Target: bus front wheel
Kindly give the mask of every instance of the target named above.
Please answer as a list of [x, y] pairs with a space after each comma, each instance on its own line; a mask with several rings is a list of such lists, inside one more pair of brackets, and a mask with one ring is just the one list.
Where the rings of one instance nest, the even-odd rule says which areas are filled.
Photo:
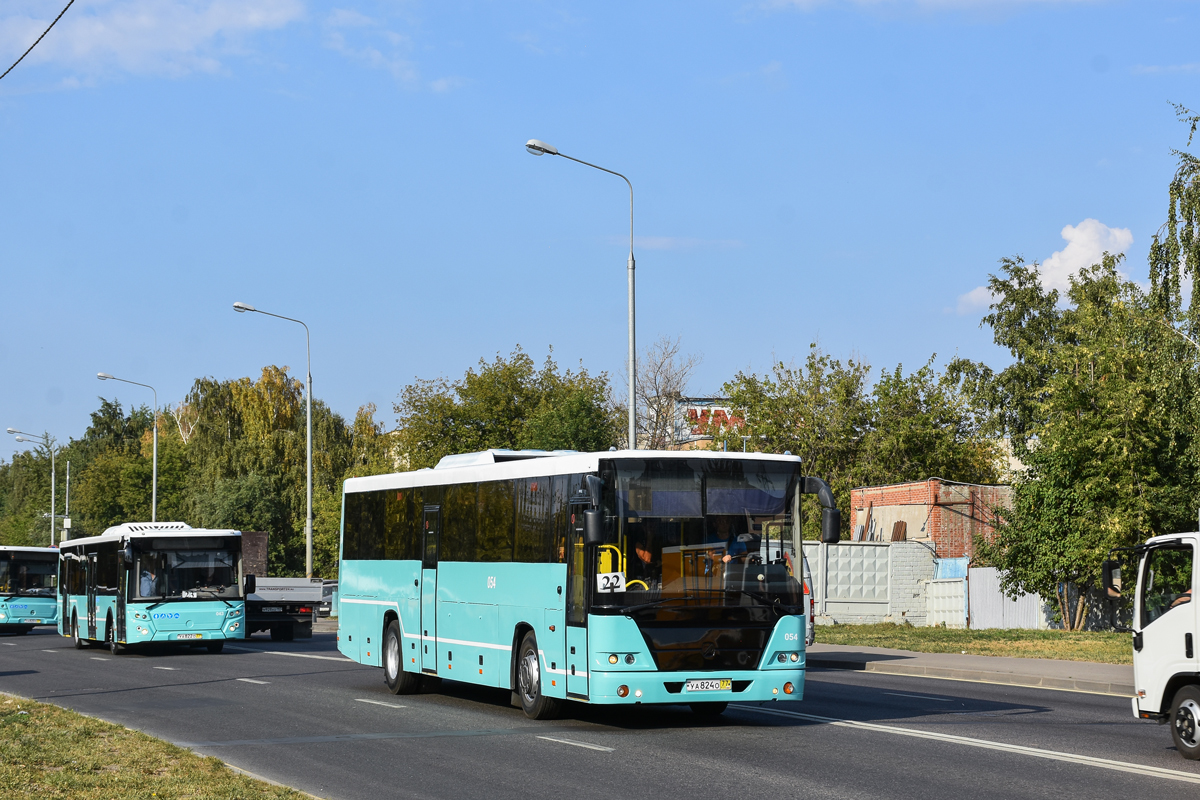
[[71, 627], [74, 647], [76, 650], [83, 649], [90, 644], [80, 636], [79, 626], [77, 616], [73, 615]]
[[218, 654], [222, 652], [224, 647], [225, 641], [213, 641], [207, 643], [206, 648], [210, 654]]
[[402, 660], [403, 658], [402, 640], [397, 620], [391, 620], [385, 630], [383, 646], [383, 663], [386, 685], [393, 694], [413, 694], [419, 690], [421, 682], [421, 675], [404, 671]]
[[545, 696], [542, 692], [542, 683], [540, 675], [540, 662], [535, 633], [530, 630], [525, 636], [519, 649], [516, 667], [516, 688], [525, 714], [532, 719], [543, 720], [556, 718], [561, 710], [561, 702], [557, 699]]
[[125, 647], [117, 642], [115, 636], [115, 631], [112, 618], [108, 617], [106, 623], [105, 642], [112, 655], [122, 655], [125, 651]]
[[713, 717], [721, 715], [726, 709], [728, 704], [727, 702], [698, 702], [690, 704], [690, 708], [695, 715], [702, 717]]

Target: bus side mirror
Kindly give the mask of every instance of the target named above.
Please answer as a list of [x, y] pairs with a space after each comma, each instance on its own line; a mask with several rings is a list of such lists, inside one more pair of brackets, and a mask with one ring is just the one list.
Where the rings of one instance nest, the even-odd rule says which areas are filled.
[[256, 578], [254, 574], [248, 574], [244, 576], [244, 585], [243, 596], [247, 596], [256, 592]]
[[602, 482], [600, 478], [594, 475], [585, 475], [585, 482], [594, 508], [600, 508], [602, 497]]
[[126, 543], [123, 550], [123, 560], [126, 566], [129, 566], [133, 564], [133, 552], [131, 543], [127, 542]]
[[1106, 596], [1111, 599], [1119, 599], [1122, 595], [1121, 590], [1118, 585], [1120, 578], [1120, 566], [1118, 562], [1112, 560], [1108, 560], [1102, 563], [1102, 585], [1105, 591]]
[[831, 544], [838, 543], [841, 538], [841, 525], [840, 510], [836, 508], [823, 508], [822, 511], [820, 542], [827, 544]]
[[588, 509], [583, 512], [584, 518], [584, 545], [599, 545], [603, 543], [604, 539], [603, 512], [598, 509]]

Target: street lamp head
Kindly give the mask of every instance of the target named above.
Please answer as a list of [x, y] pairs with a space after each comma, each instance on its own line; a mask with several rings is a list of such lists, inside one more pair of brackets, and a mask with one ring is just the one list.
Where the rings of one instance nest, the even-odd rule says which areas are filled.
[[257, 311], [254, 307], [248, 304], [240, 302], [235, 302], [233, 305], [234, 310], [239, 313], [243, 313], [249, 311]]
[[555, 147], [537, 139], [529, 139], [525, 145], [528, 152], [534, 155], [539, 156], [546, 154], [559, 155], [558, 151]]
[[19, 432], [15, 429], [10, 427], [11, 428], [7, 428], [7, 433], [10, 434], [15, 434]]
[[97, 373], [97, 378], [101, 381], [114, 379], [113, 375], [103, 372]]
[[31, 441], [21, 436], [17, 436], [16, 438], [15, 436], [15, 441], [20, 442], [24, 442]]

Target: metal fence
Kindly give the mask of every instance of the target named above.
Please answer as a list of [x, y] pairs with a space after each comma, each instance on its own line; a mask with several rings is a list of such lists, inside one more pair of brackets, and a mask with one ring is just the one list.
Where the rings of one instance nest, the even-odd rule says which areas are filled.
[[970, 627], [974, 629], [1047, 629], [1052, 617], [1039, 595], [1023, 594], [1014, 599], [1003, 593], [997, 568], [969, 568], [969, 593]]

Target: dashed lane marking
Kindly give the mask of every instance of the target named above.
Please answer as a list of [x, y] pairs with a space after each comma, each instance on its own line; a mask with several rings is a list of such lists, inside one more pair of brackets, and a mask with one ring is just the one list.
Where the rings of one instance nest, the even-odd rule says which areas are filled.
[[174, 667], [162, 666], [155, 666], [152, 668], [159, 670], [175, 671], [179, 668]]
[[236, 680], [238, 681], [261, 685], [269, 685], [270, 682], [247, 678], [237, 678]]
[[258, 653], [287, 656], [313, 659], [337, 661], [352, 664], [358, 663], [342, 656], [329, 656], [306, 653], [297, 653], [282, 651], [273, 651], [254, 648], [235, 646], [226, 646], [225, 649], [246, 652]]
[[90, 657], [90, 660], [105, 661], [111, 660], [109, 658], [101, 657]]
[[602, 752], [615, 752], [614, 748], [611, 748], [593, 744], [566, 739], [547, 736], [537, 736], [536, 738], [557, 743], [579, 747]]
[[1196, 784], [1200, 784], [1200, 774], [1075, 754], [972, 738], [943, 733], [857, 721], [840, 719], [752, 706], [737, 706], [741, 710], [802, 719], [836, 726], [932, 740], [1094, 767]]
[[358, 702], [373, 704], [391, 708], [400, 709], [407, 708], [407, 706], [388, 702], [371, 699], [361, 698], [354, 698]]
[[893, 696], [941, 702], [954, 702], [952, 699], [929, 696], [909, 694], [893, 692], [882, 692], [882, 694]]

